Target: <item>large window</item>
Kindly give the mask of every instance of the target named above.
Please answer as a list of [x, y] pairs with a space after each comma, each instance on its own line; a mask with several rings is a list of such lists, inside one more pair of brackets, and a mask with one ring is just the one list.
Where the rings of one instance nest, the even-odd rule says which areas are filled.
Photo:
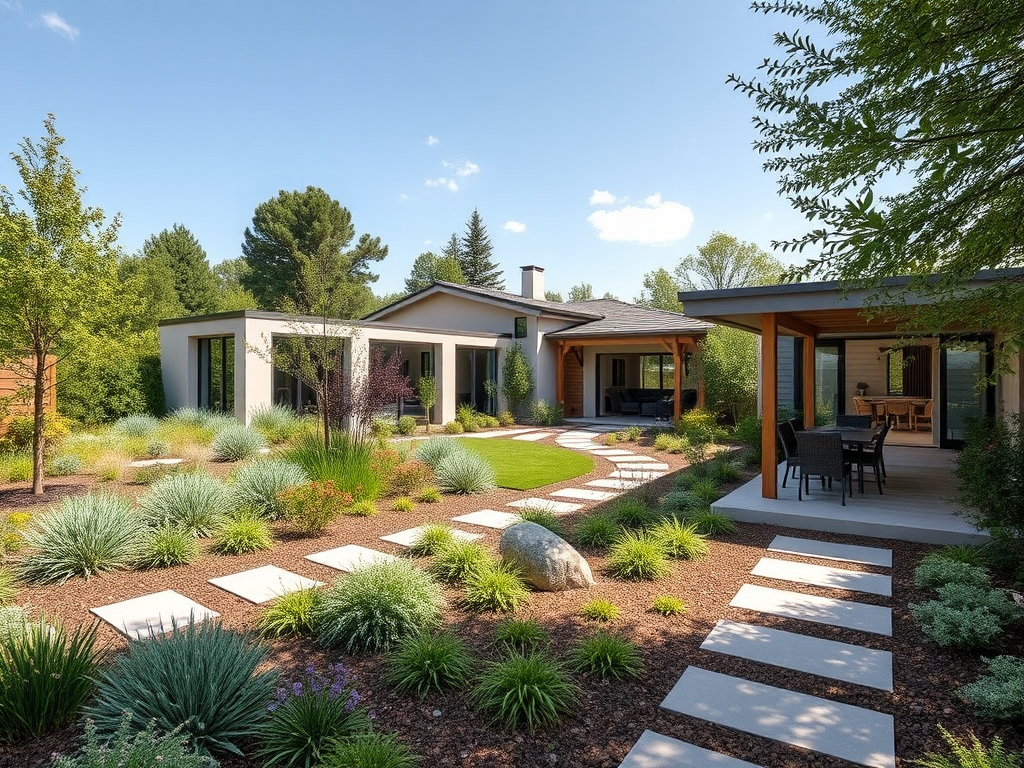
[[663, 390], [674, 389], [675, 379], [674, 356], [666, 354], [658, 354], [654, 355], [641, 355], [641, 384], [643, 389], [659, 389]]
[[924, 345], [903, 347], [886, 350], [887, 374], [887, 394], [930, 398], [932, 389], [931, 384], [932, 380], [931, 347]]
[[496, 350], [458, 347], [456, 357], [456, 369], [457, 403], [472, 405], [478, 412], [493, 415], [496, 411], [496, 404], [497, 355]]
[[229, 413], [234, 411], [234, 336], [199, 338], [199, 368], [198, 407], [203, 409]]

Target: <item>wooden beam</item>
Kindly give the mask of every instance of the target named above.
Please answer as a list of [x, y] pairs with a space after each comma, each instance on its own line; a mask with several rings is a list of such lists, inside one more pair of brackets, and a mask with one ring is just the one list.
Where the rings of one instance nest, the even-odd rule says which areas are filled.
[[806, 429], [815, 426], [816, 395], [815, 346], [814, 339], [810, 337], [804, 337], [803, 342], [802, 362], [803, 380], [802, 385], [803, 407], [803, 422]]
[[678, 421], [681, 415], [681, 381], [685, 373], [684, 366], [684, 356], [685, 344], [676, 341], [673, 345], [674, 381], [673, 406], [673, 422]]
[[777, 326], [804, 336], [814, 338], [818, 336], [820, 332], [819, 328], [795, 316], [783, 313], [777, 314]]
[[695, 338], [688, 336], [675, 336], [668, 335], [632, 336], [610, 336], [558, 339], [560, 344], [565, 343], [581, 347], [588, 346], [646, 345], [657, 347], [663, 347], [663, 340], [674, 340], [685, 343], [696, 344]]
[[762, 455], [762, 498], [777, 499], [777, 447], [776, 443], [778, 402], [777, 393], [777, 373], [778, 332], [776, 313], [763, 313], [761, 317], [762, 339], [761, 353], [762, 423], [762, 439], [761, 443]]
[[573, 354], [577, 361], [579, 366], [583, 367], [584, 364], [582, 348], [575, 346], [570, 346], [570, 350]]
[[564, 403], [564, 359], [566, 342], [560, 341], [558, 345], [558, 350], [556, 358], [556, 403]]

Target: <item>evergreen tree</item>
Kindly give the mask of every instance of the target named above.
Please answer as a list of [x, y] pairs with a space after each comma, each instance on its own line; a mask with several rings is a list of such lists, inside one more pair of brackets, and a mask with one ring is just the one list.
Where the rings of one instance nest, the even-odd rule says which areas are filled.
[[461, 269], [462, 257], [462, 249], [460, 241], [457, 234], [453, 232], [449, 240], [442, 250], [441, 256], [444, 258], [450, 258], [459, 262]]
[[493, 249], [490, 239], [477, 209], [474, 210], [466, 226], [466, 231], [462, 239], [459, 261], [463, 274], [468, 285], [500, 290], [505, 290], [505, 285], [501, 268], [492, 261]]
[[174, 277], [174, 290], [186, 315], [206, 314], [217, 311], [216, 280], [210, 268], [205, 251], [191, 232], [181, 224], [175, 224], [171, 230], [165, 230], [145, 241], [142, 250], [142, 260], [162, 262], [169, 267]]

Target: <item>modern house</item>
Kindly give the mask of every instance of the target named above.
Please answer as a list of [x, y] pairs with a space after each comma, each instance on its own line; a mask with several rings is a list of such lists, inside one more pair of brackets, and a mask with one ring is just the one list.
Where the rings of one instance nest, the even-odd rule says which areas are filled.
[[535, 384], [534, 399], [563, 403], [567, 416], [593, 417], [618, 413], [677, 416], [683, 408], [703, 402], [698, 344], [712, 325], [678, 313], [640, 307], [609, 298], [570, 303], [545, 301], [544, 270], [536, 266], [522, 267], [522, 291], [518, 294], [439, 281], [357, 321], [290, 316], [279, 313], [249, 310], [167, 320], [160, 322], [162, 372], [167, 408], [192, 406], [232, 412], [245, 423], [256, 407], [277, 402], [301, 410], [314, 406], [316, 398], [295, 378], [273, 366], [271, 350], [280, 337], [331, 335], [344, 339], [344, 366], [347, 376], [365, 377], [373, 350], [399, 351], [413, 388], [423, 374], [435, 376], [439, 399], [430, 418], [434, 424], [453, 420], [459, 404], [468, 403], [483, 413], [494, 413], [506, 407], [489, 381], [499, 386], [503, 357], [514, 344], [520, 344], [533, 368]]

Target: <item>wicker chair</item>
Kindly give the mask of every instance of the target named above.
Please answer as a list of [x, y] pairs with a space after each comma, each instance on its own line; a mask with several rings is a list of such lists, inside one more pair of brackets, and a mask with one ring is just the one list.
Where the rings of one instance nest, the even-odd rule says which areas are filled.
[[796, 434], [792, 426], [787, 420], [777, 425], [777, 434], [786, 462], [786, 470], [784, 474], [782, 486], [784, 488], [792, 470], [793, 479], [797, 479], [797, 470], [800, 466], [800, 459], [797, 446]]
[[873, 404], [860, 396], [853, 397], [853, 402], [856, 414], [860, 416], [866, 416], [870, 418], [873, 424], [875, 420], [875, 409]]
[[873, 424], [873, 418], [869, 415], [856, 415], [840, 414], [836, 416], [836, 424], [838, 427], [870, 429]]
[[886, 406], [887, 421], [891, 423], [895, 429], [900, 429], [901, 418], [902, 419], [906, 429], [910, 430], [910, 419], [911, 409], [910, 402], [905, 400], [901, 401], [896, 401], [888, 402]]
[[[932, 399], [925, 401], [917, 401], [912, 403], [911, 420], [911, 429], [916, 432], [919, 424], [927, 425], [928, 430], [931, 430], [933, 425], [932, 418], [934, 403]], [[918, 410], [919, 406], [921, 409], [920, 413]]]
[[881, 432], [871, 445], [865, 448], [859, 457], [857, 450], [845, 449], [846, 460], [855, 463], [859, 459], [864, 462], [859, 468], [859, 472], [869, 468], [874, 472], [879, 494], [883, 493], [882, 484], [886, 482], [887, 475], [884, 462], [883, 454], [884, 442], [890, 426], [887, 422]]
[[840, 477], [842, 484], [841, 500], [844, 506], [848, 486], [852, 498], [852, 466], [844, 454], [841, 434], [837, 431], [803, 431], [796, 435], [801, 464], [801, 484], [798, 499], [802, 501], [803, 492], [809, 493], [809, 476], [820, 475], [822, 479]]

